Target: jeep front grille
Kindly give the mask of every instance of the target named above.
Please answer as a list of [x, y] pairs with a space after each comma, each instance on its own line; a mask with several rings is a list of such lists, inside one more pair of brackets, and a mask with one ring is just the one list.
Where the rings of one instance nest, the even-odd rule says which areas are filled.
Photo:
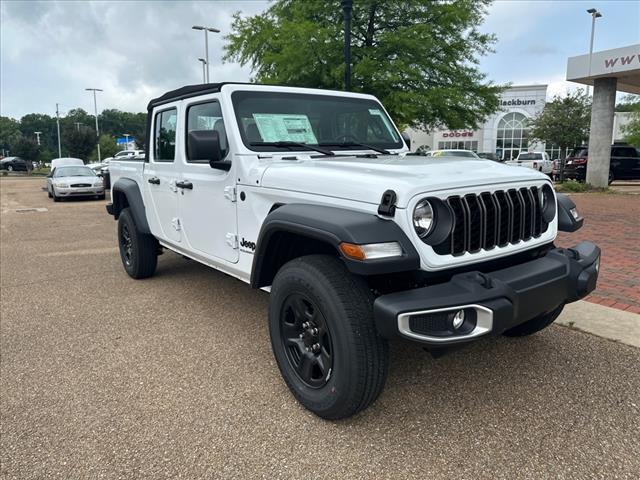
[[548, 224], [543, 218], [538, 187], [504, 190], [459, 196], [450, 196], [446, 200], [454, 219], [452, 233], [441, 243], [434, 246], [434, 251], [440, 255], [461, 255], [466, 252], [475, 253], [482, 249], [489, 250], [497, 246], [501, 247], [538, 237], [547, 230]]

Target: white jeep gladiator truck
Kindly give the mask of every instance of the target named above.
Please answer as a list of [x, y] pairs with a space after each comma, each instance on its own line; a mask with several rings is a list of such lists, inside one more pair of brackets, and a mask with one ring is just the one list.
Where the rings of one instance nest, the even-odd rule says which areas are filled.
[[428, 158], [412, 155], [381, 103], [371, 95], [334, 91], [249, 84], [222, 83], [186, 86], [152, 100], [148, 105], [147, 148], [145, 158], [111, 161], [112, 201], [106, 208], [116, 220], [120, 254], [126, 273], [138, 280], [153, 275], [159, 254], [166, 248], [240, 279], [255, 288], [271, 291], [268, 321], [273, 352], [285, 382], [302, 405], [325, 419], [343, 419], [368, 407], [382, 391], [388, 370], [388, 339], [397, 338], [418, 342], [437, 354], [489, 335], [526, 336], [551, 325], [566, 304], [582, 298], [596, 287], [601, 250], [589, 241], [568, 249], [553, 246], [558, 230], [575, 231], [583, 222], [570, 198], [555, 193], [548, 177], [539, 172], [474, 158]]

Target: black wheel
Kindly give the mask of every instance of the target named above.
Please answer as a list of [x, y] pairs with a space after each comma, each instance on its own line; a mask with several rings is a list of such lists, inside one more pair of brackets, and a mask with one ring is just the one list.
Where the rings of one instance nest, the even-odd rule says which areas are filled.
[[104, 192], [103, 194], [98, 196], [98, 199], [103, 200], [107, 199], [106, 198], [106, 194]]
[[7, 168], [8, 172], [12, 172], [14, 170], [13, 167], [14, 166], [9, 165]]
[[140, 233], [137, 228], [134, 221], [129, 208], [124, 208], [120, 214], [118, 221], [118, 236], [120, 256], [124, 267], [127, 273], [133, 278], [140, 279], [150, 277], [155, 271], [157, 264], [157, 241], [152, 235]]
[[303, 406], [321, 417], [334, 420], [349, 417], [366, 408], [377, 399], [384, 386], [388, 368], [388, 343], [376, 333], [372, 315], [373, 296], [363, 280], [351, 274], [337, 258], [323, 255], [311, 255], [292, 260], [282, 267], [273, 281], [269, 310], [269, 325], [273, 352], [285, 382], [295, 397]]
[[558, 316], [562, 313], [565, 304], [562, 304], [555, 309], [532, 319], [526, 322], [504, 332], [503, 335], [511, 337], [526, 336], [533, 334], [544, 329], [553, 323]]

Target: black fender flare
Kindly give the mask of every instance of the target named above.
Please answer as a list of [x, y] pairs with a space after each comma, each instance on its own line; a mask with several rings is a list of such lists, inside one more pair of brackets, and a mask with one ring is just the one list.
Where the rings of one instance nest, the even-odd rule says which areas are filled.
[[[112, 204], [107, 205], [107, 210], [117, 220], [122, 210], [128, 206], [133, 216], [136, 226], [141, 233], [147, 234], [151, 233], [147, 220], [145, 207], [139, 185], [135, 180], [128, 178], [120, 178], [112, 185]], [[126, 201], [123, 201], [123, 195]]]
[[560, 193], [556, 193], [558, 209], [558, 231], [571, 232], [576, 231], [582, 227], [584, 219], [581, 215], [576, 218], [571, 214], [571, 209], [577, 208], [575, 204], [567, 195]]
[[[351, 272], [358, 275], [374, 275], [417, 270], [420, 266], [420, 257], [414, 246], [404, 232], [394, 221], [383, 219], [374, 214], [326, 206], [306, 204], [286, 204], [270, 212], [263, 222], [258, 238], [252, 266], [251, 285], [256, 289], [270, 284], [279, 266], [272, 254], [271, 241], [277, 233], [285, 232], [323, 242], [332, 246]], [[343, 242], [358, 244], [378, 243], [398, 241], [404, 252], [402, 256], [368, 261], [360, 261], [347, 258], [340, 254], [338, 246]]]

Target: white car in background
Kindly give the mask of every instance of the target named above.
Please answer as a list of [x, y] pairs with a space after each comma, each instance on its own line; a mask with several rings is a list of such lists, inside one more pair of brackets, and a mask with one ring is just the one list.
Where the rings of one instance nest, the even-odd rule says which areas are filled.
[[438, 150], [434, 150], [426, 152], [423, 156], [432, 157], [454, 157], [471, 158], [480, 159], [480, 157], [474, 152], [470, 150], [460, 149], [442, 149]]
[[58, 166], [47, 178], [47, 190], [48, 196], [58, 203], [62, 198], [75, 197], [87, 197], [91, 196], [101, 199], [105, 199], [105, 189], [103, 181], [92, 169], [86, 166], [72, 166]]
[[528, 167], [548, 175], [551, 176], [553, 171], [553, 163], [546, 152], [521, 152], [515, 160], [505, 161], [504, 163], [508, 165], [517, 166]]

